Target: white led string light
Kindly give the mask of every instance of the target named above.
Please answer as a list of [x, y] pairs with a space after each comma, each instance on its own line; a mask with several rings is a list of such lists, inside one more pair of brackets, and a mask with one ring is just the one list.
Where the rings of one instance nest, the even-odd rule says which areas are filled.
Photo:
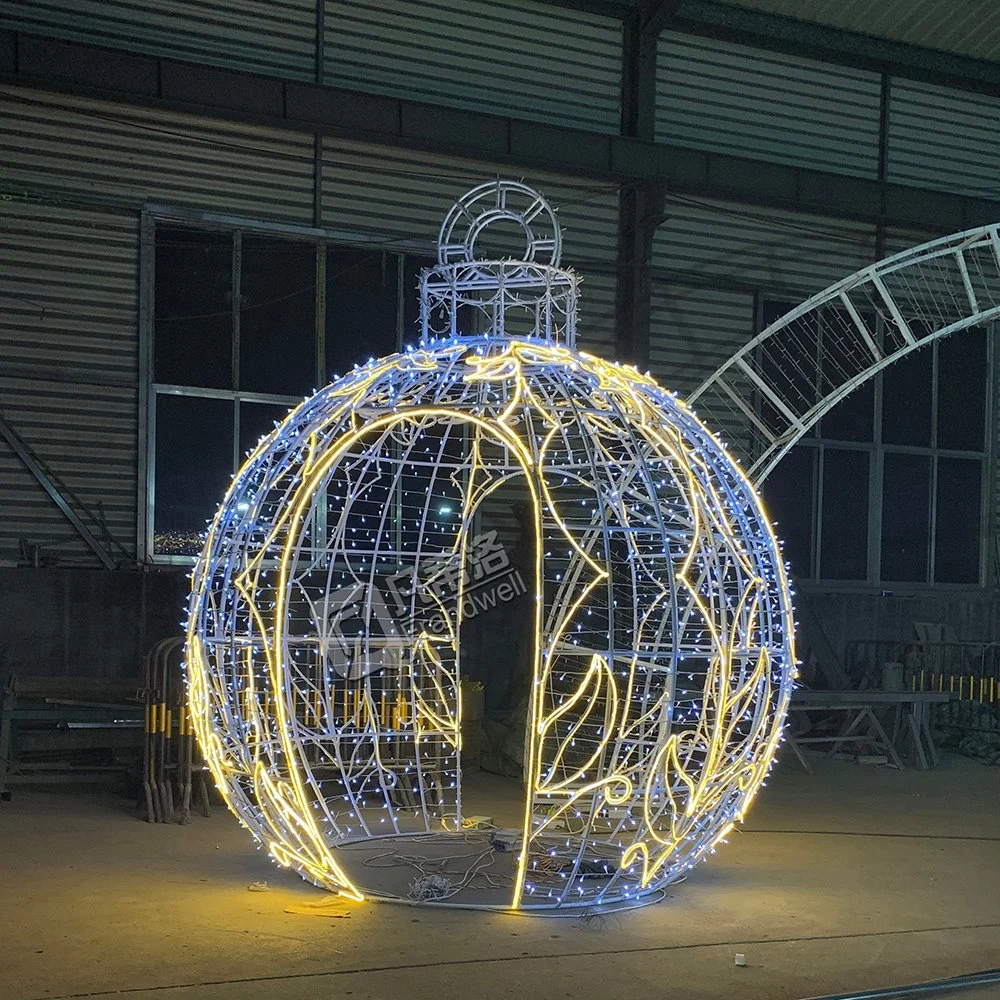
[[[772, 761], [794, 680], [791, 596], [769, 522], [746, 477], [684, 403], [635, 370], [574, 350], [578, 277], [560, 266], [560, 229], [545, 199], [522, 184], [498, 181], [476, 188], [457, 203], [442, 225], [438, 264], [421, 279], [421, 347], [365, 364], [304, 401], [249, 455], [212, 524], [193, 577], [187, 660], [191, 713], [207, 761], [231, 809], [274, 858], [319, 885], [358, 898], [388, 895], [363, 884], [382, 857], [395, 857], [414, 879], [409, 897], [462, 905], [526, 908], [633, 903], [675, 881], [715, 848], [747, 810]], [[464, 597], [475, 588], [488, 544], [474, 534], [474, 514], [497, 490], [514, 486], [528, 503], [536, 552], [526, 589], [535, 596], [523, 821], [507, 876], [494, 867], [496, 841], [462, 829], [460, 676]], [[525, 260], [479, 261], [475, 243], [486, 228], [501, 219], [524, 229]], [[407, 840], [454, 844], [454, 864], [428, 863]], [[362, 865], [350, 861], [368, 841], [384, 841]], [[387, 580], [396, 606], [386, 613]]]

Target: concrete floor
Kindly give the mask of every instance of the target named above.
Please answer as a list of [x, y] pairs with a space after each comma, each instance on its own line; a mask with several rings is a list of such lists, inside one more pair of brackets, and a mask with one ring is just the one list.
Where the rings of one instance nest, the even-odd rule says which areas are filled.
[[[147, 824], [134, 818], [128, 803], [108, 793], [17, 789], [12, 803], [0, 804], [0, 994], [4, 999], [109, 996], [150, 1000], [374, 998], [578, 997], [793, 998], [946, 977], [1000, 965], [1000, 770], [949, 757], [936, 772], [900, 772], [823, 759], [811, 778], [790, 764], [778, 768], [740, 835], [660, 904], [637, 911], [586, 921], [342, 902], [275, 868], [221, 808], [208, 820], [197, 815], [189, 827]], [[286, 907], [319, 902], [316, 912], [288, 913]], [[268, 880], [268, 892], [247, 891], [254, 880]], [[746, 968], [735, 967], [735, 952], [746, 953]], [[968, 996], [1000, 996], [1000, 988]]]

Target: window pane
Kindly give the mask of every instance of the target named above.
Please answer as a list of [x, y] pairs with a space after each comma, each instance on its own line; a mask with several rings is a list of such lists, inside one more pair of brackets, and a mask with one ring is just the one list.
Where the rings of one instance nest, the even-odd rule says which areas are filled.
[[975, 584], [979, 582], [980, 524], [982, 485], [982, 461], [941, 457], [938, 462], [937, 497], [935, 531], [935, 578], [938, 582]]
[[240, 318], [240, 389], [244, 391], [302, 396], [317, 388], [315, 312], [316, 249], [314, 244], [303, 244], [275, 238], [244, 236], [242, 240]]
[[822, 419], [820, 436], [827, 439], [860, 442], [872, 442], [874, 433], [874, 380], [869, 380], [835, 405]]
[[452, 541], [461, 512], [461, 482], [453, 478], [464, 463], [464, 427], [461, 423], [432, 424], [421, 430], [404, 456], [406, 462], [401, 482], [402, 549], [407, 552], [445, 551]]
[[329, 245], [327, 249], [327, 284], [325, 341], [327, 380], [344, 374], [356, 364], [394, 352], [397, 344], [398, 256], [380, 251], [340, 249]]
[[775, 321], [795, 307], [799, 303], [786, 301], [766, 299], [762, 305], [762, 319], [763, 329], [769, 326]]
[[[774, 340], [765, 342], [761, 349], [760, 366], [764, 378], [780, 397], [789, 402], [794, 411], [805, 412], [818, 401], [817, 389], [819, 374], [820, 339], [818, 318], [811, 313], [789, 324]], [[772, 430], [782, 432], [787, 425], [787, 418], [762, 396], [758, 403], [760, 416]], [[775, 302], [764, 302], [762, 318], [765, 328], [790, 310], [795, 303]], [[817, 430], [814, 424], [805, 434], [809, 437], [816, 436]]]
[[163, 554], [196, 554], [200, 549], [200, 536], [224, 496], [233, 471], [233, 406], [232, 401], [158, 393], [156, 400], [154, 551]]
[[244, 402], [240, 404], [239, 443], [239, 454], [241, 464], [248, 452], [255, 448], [261, 437], [272, 432], [276, 422], [280, 422], [288, 413], [290, 408], [281, 404], [265, 404]]
[[933, 351], [929, 348], [924, 348], [886, 367], [883, 373], [882, 439], [884, 443], [925, 446], [931, 446], [931, 410]]
[[800, 577], [812, 577], [813, 517], [814, 503], [816, 448], [801, 446], [789, 452], [766, 479], [763, 488], [769, 516], [776, 522], [775, 533], [782, 543], [785, 560], [791, 564], [793, 574]]
[[870, 454], [865, 451], [851, 451], [826, 448], [823, 454], [823, 479], [820, 572], [821, 579], [864, 580], [867, 576], [869, 485]]
[[[850, 378], [857, 374], [860, 366], [857, 356], [858, 331], [856, 326], [846, 309], [826, 308], [821, 313], [821, 367], [820, 396], [825, 398], [838, 389]], [[869, 380], [835, 405], [822, 420], [820, 436], [828, 439], [867, 442], [874, 441], [874, 383]], [[875, 328], [874, 317], [865, 315], [861, 317], [870, 331]]]
[[154, 381], [158, 383], [232, 389], [232, 234], [157, 224], [155, 234]]
[[884, 458], [881, 564], [881, 578], [886, 581], [909, 582], [926, 582], [928, 573], [930, 468], [930, 458], [923, 456], [896, 454], [886, 454]]
[[987, 366], [987, 337], [984, 330], [975, 328], [947, 336], [938, 342], [938, 405], [937, 416], [938, 446], [942, 448], [982, 451], [984, 445], [984, 434]]

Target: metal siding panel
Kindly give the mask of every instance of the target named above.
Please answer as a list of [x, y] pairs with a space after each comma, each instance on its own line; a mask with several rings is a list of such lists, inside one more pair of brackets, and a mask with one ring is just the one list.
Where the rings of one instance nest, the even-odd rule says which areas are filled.
[[[84, 208], [12, 198], [0, 203], [0, 354], [4, 363], [0, 375], [0, 407], [26, 443], [93, 515], [102, 510], [109, 531], [134, 558], [136, 517], [138, 214], [110, 208]], [[14, 557], [21, 536], [92, 564], [97, 560], [5, 442], [0, 443], [0, 562]], [[84, 516], [84, 520], [100, 536], [100, 530]]]
[[[69, 501], [99, 539], [104, 536], [95, 519], [102, 515], [111, 536], [123, 546], [131, 559], [135, 557], [136, 453], [136, 421], [137, 393], [135, 388], [0, 377], [0, 406], [21, 437], [79, 503]], [[98, 562], [74, 529], [4, 441], [0, 446], [0, 562], [16, 555], [18, 539], [58, 548], [59, 554], [78, 556], [90, 565]], [[120, 551], [113, 550], [114, 559], [122, 558]]]
[[0, 144], [18, 149], [17, 160], [6, 169], [7, 181], [28, 190], [60, 188], [134, 205], [151, 200], [234, 214], [308, 224], [312, 223], [314, 165], [312, 136], [227, 122], [201, 117], [138, 109], [116, 104], [6, 87], [0, 93]]
[[653, 281], [651, 299], [650, 360], [652, 371], [665, 387], [686, 396], [753, 336], [754, 301], [752, 293], [675, 285], [662, 281]]
[[[0, 345], [5, 365], [1, 403], [26, 441], [91, 512], [102, 508], [110, 531], [134, 558], [136, 517], [138, 205], [148, 201], [292, 223], [312, 223], [314, 166], [312, 137], [182, 115], [143, 111], [113, 104], [9, 88], [0, 93], [0, 143], [20, 153], [6, 171], [6, 188], [20, 197], [0, 203]], [[59, 546], [59, 551], [95, 561], [49, 498], [5, 445], [0, 460], [0, 498], [5, 517], [0, 525], [0, 558], [13, 557], [18, 537]]]
[[111, 0], [0, 0], [0, 19], [7, 27], [46, 35], [235, 69], [305, 80], [315, 77], [316, 45], [316, 0], [215, 0], [211, 3], [188, 0], [163, 0], [157, 4]]
[[884, 231], [883, 244], [883, 257], [889, 257], [936, 239], [945, 234], [928, 230], [924, 230], [891, 226], [887, 226]]
[[[751, 293], [707, 288], [693, 288], [654, 280], [651, 295], [650, 362], [652, 371], [663, 386], [685, 397], [754, 335], [754, 299]], [[746, 434], [746, 425], [741, 422], [728, 426], [709, 427], [724, 441], [742, 448]]]
[[401, 0], [354, 0], [328, 3], [325, 14], [325, 83], [498, 114], [507, 114], [612, 133], [619, 132], [622, 38], [619, 20], [524, 0], [516, 3], [475, 0], [414, 4]]
[[15, 198], [0, 203], [0, 350], [7, 369], [14, 365], [51, 371], [53, 367], [71, 370], [82, 380], [135, 382], [137, 366], [136, 326], [138, 219], [135, 213], [47, 205]]
[[[324, 227], [365, 235], [375, 241], [388, 240], [426, 250], [434, 248], [442, 220], [455, 199], [471, 187], [510, 172], [504, 165], [383, 147], [360, 142], [325, 139], [323, 151], [322, 215]], [[605, 268], [615, 262], [618, 224], [617, 187], [536, 171], [522, 176], [524, 181], [540, 190], [556, 208], [563, 231], [563, 264], [586, 271], [588, 264]]]
[[965, 0], [961, 4], [951, 0], [881, 0], [877, 5], [868, 0], [732, 0], [736, 5], [804, 21], [810, 21], [849, 31], [984, 59], [1000, 60], [1000, 24], [997, 20], [994, 0]]
[[657, 61], [656, 138], [662, 142], [866, 177], [877, 176], [881, 79], [878, 74], [715, 40], [666, 31], [660, 38]]
[[803, 299], [874, 261], [875, 226], [816, 216], [719, 201], [669, 197], [667, 203], [668, 220], [660, 226], [654, 238], [652, 263], [655, 275], [663, 280], [686, 284], [736, 288], [745, 287], [789, 293]]
[[581, 299], [579, 311], [577, 345], [581, 350], [608, 359], [614, 359], [616, 352], [616, 279], [615, 274], [591, 272], [583, 274], [580, 290]]
[[1000, 197], [997, 167], [1000, 150], [1000, 99], [906, 80], [893, 79], [891, 90], [887, 173], [889, 181], [990, 198]]

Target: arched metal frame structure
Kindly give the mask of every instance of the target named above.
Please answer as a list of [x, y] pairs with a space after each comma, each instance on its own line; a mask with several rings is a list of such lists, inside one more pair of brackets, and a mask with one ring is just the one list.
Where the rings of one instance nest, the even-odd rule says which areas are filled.
[[691, 394], [687, 401], [710, 426], [724, 432], [737, 449], [753, 483], [760, 484], [792, 446], [834, 406], [881, 369], [938, 338], [1000, 317], [1000, 226], [993, 224], [931, 241], [875, 263], [834, 284], [778, 319], [742, 348]]
[[[741, 471], [684, 403], [638, 372], [574, 350], [576, 275], [559, 268], [558, 225], [543, 198], [523, 185], [496, 181], [461, 199], [442, 227], [439, 262], [423, 279], [421, 348], [368, 363], [305, 401], [248, 457], [214, 520], [193, 577], [187, 660], [192, 718], [208, 763], [232, 810], [274, 858], [319, 885], [351, 895], [502, 908], [628, 904], [651, 896], [709, 854], [747, 810], [773, 759], [793, 682], [794, 658], [790, 597], [776, 542], [756, 496]], [[529, 501], [534, 535], [532, 631], [523, 824], [501, 835], [463, 828], [460, 682], [467, 599], [490, 581], [496, 539], [475, 536], [475, 516], [485, 499], [514, 482]], [[549, 263], [475, 260], [475, 234], [498, 217], [514, 221], [526, 232], [527, 258], [548, 251]], [[485, 317], [489, 334], [452, 336], [463, 322], [480, 327]], [[411, 884], [386, 885], [385, 868], [398, 867]], [[555, 237], [536, 237], [536, 217], [555, 229]], [[470, 221], [460, 246], [454, 222]], [[522, 337], [508, 335], [514, 322], [528, 328]]]

